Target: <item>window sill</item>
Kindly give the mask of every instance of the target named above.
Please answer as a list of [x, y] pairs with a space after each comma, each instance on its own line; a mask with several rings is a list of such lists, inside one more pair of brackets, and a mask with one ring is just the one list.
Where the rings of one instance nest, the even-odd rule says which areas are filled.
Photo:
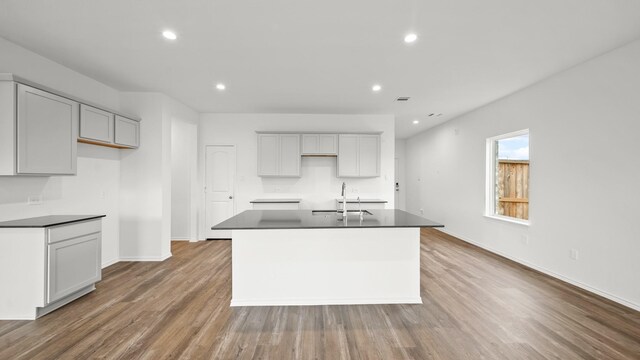
[[505, 222], [517, 224], [525, 226], [530, 226], [530, 221], [526, 220], [518, 219], [504, 216], [496, 215], [486, 215], [485, 213], [484, 217]]

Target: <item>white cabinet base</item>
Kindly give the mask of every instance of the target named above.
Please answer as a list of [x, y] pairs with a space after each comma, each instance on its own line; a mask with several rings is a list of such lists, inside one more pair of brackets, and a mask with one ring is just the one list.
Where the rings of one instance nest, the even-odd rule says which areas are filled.
[[[89, 220], [44, 228], [0, 228], [0, 320], [33, 320], [58, 308], [94, 290], [95, 284], [101, 277], [100, 251], [101, 247], [101, 220]], [[52, 263], [51, 251], [63, 248], [68, 249], [72, 252], [54, 254], [56, 263]], [[49, 295], [51, 289], [57, 290], [53, 296]]]
[[341, 229], [234, 230], [232, 236], [232, 295], [231, 306], [265, 306], [363, 304], [420, 304], [420, 228], [379, 228]]

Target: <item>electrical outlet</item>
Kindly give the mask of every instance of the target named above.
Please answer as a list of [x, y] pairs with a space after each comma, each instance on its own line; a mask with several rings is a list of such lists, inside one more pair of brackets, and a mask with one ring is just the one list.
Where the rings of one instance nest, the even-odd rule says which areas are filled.
[[38, 195], [36, 196], [29, 196], [27, 200], [27, 204], [30, 205], [41, 205], [43, 201], [42, 196], [43, 195]]
[[528, 235], [521, 235], [521, 240], [524, 245], [528, 245], [529, 243], [529, 239]]
[[579, 254], [577, 249], [571, 249], [570, 252], [570, 258], [573, 260], [578, 260], [578, 258]]
[[421, 209], [419, 210], [421, 215], [424, 215], [424, 211], [425, 210]]

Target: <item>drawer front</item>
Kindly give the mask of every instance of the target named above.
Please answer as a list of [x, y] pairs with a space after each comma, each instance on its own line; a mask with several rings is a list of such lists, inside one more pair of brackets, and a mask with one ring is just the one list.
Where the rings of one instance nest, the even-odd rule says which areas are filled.
[[82, 104], [81, 103], [80, 114], [80, 133], [79, 135], [81, 138], [109, 143], [113, 143], [114, 139], [114, 115], [108, 112]]
[[58, 242], [72, 239], [78, 237], [101, 232], [101, 219], [81, 222], [49, 228], [47, 236], [48, 244], [52, 244]]
[[101, 278], [101, 233], [99, 232], [48, 245], [48, 250], [47, 303], [52, 303], [100, 280]]

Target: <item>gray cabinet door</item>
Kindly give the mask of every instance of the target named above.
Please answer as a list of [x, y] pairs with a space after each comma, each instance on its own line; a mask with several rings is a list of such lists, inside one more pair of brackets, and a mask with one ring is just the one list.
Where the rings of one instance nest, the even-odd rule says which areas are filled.
[[17, 87], [17, 173], [38, 175], [61, 174], [72, 175], [76, 173], [76, 162], [79, 104], [74, 101], [24, 85], [20, 84]]
[[47, 303], [49, 304], [101, 280], [101, 233], [97, 232], [54, 243], [48, 245], [47, 290]]
[[275, 134], [258, 134], [258, 176], [279, 176], [279, 152], [280, 148], [279, 135]]
[[283, 134], [279, 136], [280, 144], [279, 155], [280, 159], [279, 164], [280, 164], [279, 175], [283, 177], [299, 177], [301, 174], [301, 162], [300, 139], [300, 135], [296, 134]]
[[359, 135], [359, 177], [375, 177], [380, 175], [380, 135]]
[[302, 137], [302, 154], [317, 154], [319, 151], [319, 135], [317, 134], [303, 134]]
[[81, 104], [80, 107], [80, 116], [79, 137], [85, 139], [107, 143], [114, 143], [114, 114], [87, 105]]
[[358, 135], [350, 135], [343, 134], [339, 135], [338, 154], [338, 177], [359, 177], [359, 157], [358, 159], [359, 152], [358, 139], [359, 139]]
[[329, 155], [337, 155], [337, 136], [333, 134], [319, 134], [319, 153]]
[[135, 148], [139, 147], [139, 135], [140, 123], [136, 121], [122, 117], [123, 116], [115, 115], [115, 133], [114, 144]]

